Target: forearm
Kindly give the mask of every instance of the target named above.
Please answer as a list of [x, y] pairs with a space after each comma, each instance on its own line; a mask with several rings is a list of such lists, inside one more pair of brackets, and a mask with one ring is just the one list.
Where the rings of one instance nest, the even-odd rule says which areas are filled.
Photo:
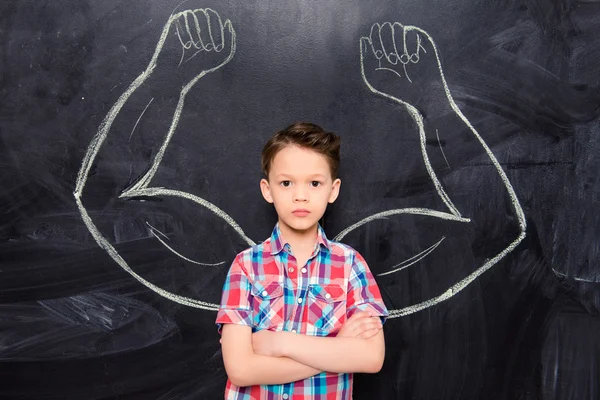
[[[473, 125], [462, 114], [458, 114], [448, 104], [439, 115], [431, 115], [423, 121], [423, 131], [425, 142], [423, 149], [428, 156], [425, 161], [429, 163], [444, 192], [441, 196], [447, 195], [450, 205], [456, 208], [463, 218], [467, 218], [476, 225], [480, 221], [486, 221], [486, 225], [490, 224], [490, 217], [494, 218], [494, 224], [505, 223], [509, 225], [515, 224], [507, 221], [507, 210], [518, 219], [522, 217], [522, 209], [515, 203], [516, 195], [505, 174], [493, 153], [485, 143]], [[487, 165], [485, 169], [476, 174], [470, 173], [468, 169], [480, 164]], [[480, 199], [474, 203], [482, 202], [486, 206], [476, 207], [465, 207], [465, 204], [472, 203], [473, 199]], [[489, 201], [491, 193], [495, 197], [492, 202]], [[508, 231], [512, 226], [505, 226]], [[460, 175], [462, 179], [455, 179]], [[497, 188], [491, 192], [490, 188]], [[489, 230], [487, 226], [483, 230]]]
[[316, 375], [322, 371], [287, 357], [273, 357], [252, 353], [246, 355], [243, 359], [239, 360], [239, 364], [229, 377], [233, 384], [237, 386], [263, 385], [272, 384], [283, 384], [300, 380]]
[[381, 368], [385, 354], [383, 331], [369, 339], [338, 337], [318, 337], [295, 334], [286, 334], [286, 338], [282, 342], [281, 354], [294, 360], [320, 370], [341, 373], [361, 372], [372, 373], [378, 372]]

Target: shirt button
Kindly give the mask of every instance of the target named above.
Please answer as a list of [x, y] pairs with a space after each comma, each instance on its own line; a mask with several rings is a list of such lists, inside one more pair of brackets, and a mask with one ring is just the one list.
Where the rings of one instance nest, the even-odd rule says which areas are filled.
[[302, 298], [298, 298], [297, 301], [298, 303], [302, 303]]
[[307, 269], [306, 268], [302, 268], [301, 272], [304, 273], [308, 272], [307, 271]]
[[264, 296], [267, 296], [268, 294], [268, 293], [266, 290], [262, 292], [263, 297]]
[[289, 270], [290, 273], [294, 272], [294, 268], [292, 267], [290, 267]]
[[328, 293], [326, 293], [325, 298], [329, 299], [330, 297], [331, 299], [331, 295]]
[[283, 399], [288, 399], [288, 397], [289, 397], [287, 393], [284, 393], [282, 396]]

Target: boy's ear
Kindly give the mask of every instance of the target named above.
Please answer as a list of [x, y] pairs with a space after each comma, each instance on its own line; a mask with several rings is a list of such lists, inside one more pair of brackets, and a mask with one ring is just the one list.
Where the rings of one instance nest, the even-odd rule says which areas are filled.
[[340, 184], [341, 186], [341, 180], [338, 178], [334, 180], [334, 182], [332, 184], [332, 190], [330, 194], [330, 196], [328, 200], [329, 203], [333, 203], [337, 198], [339, 194]]
[[269, 203], [273, 203], [273, 199], [270, 191], [270, 187], [268, 181], [265, 179], [261, 179], [260, 184], [261, 192], [263, 196], [264, 199]]

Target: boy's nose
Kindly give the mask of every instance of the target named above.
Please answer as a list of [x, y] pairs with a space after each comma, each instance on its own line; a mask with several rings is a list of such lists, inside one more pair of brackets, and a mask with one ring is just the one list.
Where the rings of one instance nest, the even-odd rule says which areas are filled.
[[308, 201], [308, 196], [306, 192], [302, 190], [296, 190], [294, 194], [294, 201], [297, 202], [303, 202]]

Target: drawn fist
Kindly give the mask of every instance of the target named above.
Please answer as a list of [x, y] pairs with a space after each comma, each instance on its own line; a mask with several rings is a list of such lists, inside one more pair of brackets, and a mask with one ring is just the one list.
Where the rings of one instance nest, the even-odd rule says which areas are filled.
[[230, 20], [223, 21], [219, 14], [210, 8], [205, 9], [185, 10], [172, 15], [166, 23], [147, 71], [165, 75], [165, 81], [179, 81], [182, 87], [195, 84], [197, 80], [206, 74], [214, 71], [226, 64], [232, 59], [236, 48], [236, 36], [235, 31]]
[[372, 91], [385, 97], [389, 97], [398, 102], [412, 105], [419, 109], [433, 100], [447, 100], [445, 91], [446, 85], [438, 55], [437, 49], [430, 35], [420, 28], [413, 26], [405, 26], [397, 22], [391, 23], [387, 22], [382, 24], [376, 23], [372, 25], [369, 36], [360, 38], [361, 71], [364, 81]]

